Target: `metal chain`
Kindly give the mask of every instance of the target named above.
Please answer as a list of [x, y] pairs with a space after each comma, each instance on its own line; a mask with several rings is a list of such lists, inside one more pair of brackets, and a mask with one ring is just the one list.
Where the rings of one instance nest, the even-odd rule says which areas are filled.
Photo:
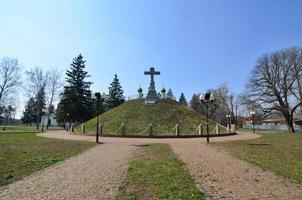
[[176, 128], [176, 124], [174, 127], [168, 134], [172, 133]]
[[146, 128], [142, 131], [137, 134], [141, 134], [146, 131], [149, 127], [150, 126], [146, 126]]
[[222, 125], [217, 123], [218, 127], [218, 130], [220, 126], [221, 127], [225, 129], [227, 134], [228, 130], [228, 128]]
[[199, 130], [199, 126], [198, 125], [195, 131], [194, 131], [192, 135], [196, 135], [197, 131]]
[[117, 130], [113, 132], [113, 134], [117, 134], [117, 132], [121, 129], [121, 125]]

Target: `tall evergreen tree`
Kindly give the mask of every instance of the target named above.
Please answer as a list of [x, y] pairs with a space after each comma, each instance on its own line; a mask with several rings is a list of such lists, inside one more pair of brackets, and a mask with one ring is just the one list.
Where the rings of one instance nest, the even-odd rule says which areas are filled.
[[37, 122], [37, 116], [36, 107], [36, 103], [34, 99], [35, 98], [30, 98], [26, 105], [25, 106], [25, 110], [23, 111], [23, 115], [21, 119], [24, 124], [30, 125], [35, 122]]
[[43, 114], [44, 114], [42, 110], [44, 109], [46, 104], [45, 91], [45, 83], [39, 90], [35, 98], [35, 107], [37, 114], [37, 129], [39, 129], [40, 122]]
[[118, 78], [117, 77], [116, 73], [112, 82], [110, 85], [109, 90], [109, 94], [107, 96], [106, 100], [106, 104], [107, 104], [109, 109], [113, 108], [123, 103], [124, 103], [125, 100], [123, 94], [123, 90]]
[[66, 80], [68, 85], [64, 86], [64, 91], [61, 96], [61, 100], [58, 105], [57, 114], [58, 121], [63, 121], [67, 119], [74, 122], [82, 122], [92, 117], [92, 107], [93, 103], [91, 99], [91, 95], [90, 86], [93, 83], [85, 79], [91, 76], [85, 70], [85, 62], [86, 62], [83, 58], [81, 54], [74, 58], [69, 70], [67, 70], [66, 75]]
[[187, 103], [184, 93], [182, 92], [179, 99], [179, 103], [184, 104], [182, 105], [187, 105]]

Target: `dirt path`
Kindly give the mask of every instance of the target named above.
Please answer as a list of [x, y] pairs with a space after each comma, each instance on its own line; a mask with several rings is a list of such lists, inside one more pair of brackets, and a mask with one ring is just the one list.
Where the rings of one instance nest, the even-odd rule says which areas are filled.
[[[0, 198], [14, 199], [19, 198], [26, 199], [112, 199], [122, 179], [133, 151], [136, 145], [147, 143], [169, 143], [177, 155], [185, 162], [187, 167], [195, 178], [197, 183], [202, 186], [209, 195], [214, 199], [238, 199], [242, 200], [247, 199], [302, 199], [302, 186], [263, 170], [242, 160], [239, 160], [223, 151], [206, 144], [204, 139], [197, 138], [193, 139], [146, 139], [124, 138], [100, 138], [104, 143], [76, 157], [69, 159], [62, 163], [44, 170], [21, 181], [12, 184], [6, 189], [0, 191]], [[79, 136], [68, 134], [65, 132], [50, 132], [39, 135], [47, 137], [66, 139], [94, 141], [96, 138], [89, 136]], [[215, 141], [220, 142], [234, 140], [251, 139], [261, 137], [257, 134], [245, 133], [234, 136], [217, 138], [211, 138], [211, 141]]]

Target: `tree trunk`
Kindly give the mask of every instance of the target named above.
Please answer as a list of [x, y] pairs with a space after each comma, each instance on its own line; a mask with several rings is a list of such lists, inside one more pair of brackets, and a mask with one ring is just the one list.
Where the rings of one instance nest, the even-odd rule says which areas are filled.
[[293, 120], [292, 116], [288, 116], [290, 117], [287, 117], [286, 121], [287, 121], [288, 132], [291, 133], [295, 133], [294, 125], [293, 124]]
[[40, 121], [40, 116], [38, 116], [36, 127], [36, 129], [39, 129]]
[[49, 129], [49, 127], [51, 124], [49, 122], [50, 118], [50, 114], [48, 114], [47, 117], [47, 122], [46, 120], [47, 124], [47, 129]]
[[288, 132], [293, 133], [295, 133], [295, 130], [293, 124], [289, 124], [291, 125], [288, 125]]

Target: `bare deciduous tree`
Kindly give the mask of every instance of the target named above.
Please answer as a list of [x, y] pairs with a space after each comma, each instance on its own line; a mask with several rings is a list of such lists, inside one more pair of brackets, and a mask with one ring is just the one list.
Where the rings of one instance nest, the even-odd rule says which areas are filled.
[[44, 72], [42, 68], [35, 67], [27, 71], [26, 72], [27, 76], [27, 80], [26, 89], [28, 93], [29, 97], [33, 97], [37, 96], [38, 92], [41, 91], [41, 88], [46, 87], [48, 76], [48, 74]]
[[278, 113], [282, 115], [287, 124], [289, 132], [294, 132], [293, 120], [293, 116], [298, 107], [301, 106], [301, 100], [297, 92], [298, 79], [301, 74], [302, 67], [301, 56], [301, 49], [297, 48], [290, 48], [262, 56], [258, 61], [251, 73], [251, 76], [247, 85], [247, 90], [245, 94], [248, 100], [260, 106], [260, 111], [266, 115]]
[[3, 58], [0, 63], [0, 107], [5, 105], [6, 101], [10, 100], [11, 95], [15, 93], [17, 88], [20, 84], [21, 83], [20, 78], [20, 67], [18, 63], [18, 61], [19, 60], [10, 58], [6, 57], [8, 58]]
[[211, 115], [210, 115], [212, 119], [221, 124], [227, 124], [227, 122], [226, 115], [230, 113], [230, 109], [228, 105], [228, 103], [230, 95], [230, 90], [227, 84], [226, 83], [221, 85], [212, 91], [213, 92], [215, 96], [215, 100], [210, 110]]
[[230, 114], [231, 112], [232, 118], [233, 120], [235, 125], [239, 124], [238, 123], [238, 119], [240, 108], [240, 100], [239, 96], [234, 94], [235, 93], [231, 93], [229, 96], [229, 103], [228, 105], [229, 109], [228, 109]]
[[[218, 123], [223, 124], [227, 124], [227, 122], [226, 115], [232, 112], [230, 106], [229, 108], [230, 90], [227, 84], [223, 84], [212, 90], [210, 91], [213, 92], [215, 96], [215, 101], [210, 105], [209, 110], [209, 116], [210, 118]], [[190, 104], [191, 108], [204, 115], [208, 114], [207, 113], [207, 110], [205, 105], [200, 102], [199, 97], [200, 94], [194, 94], [190, 102]]]
[[[297, 47], [292, 47], [294, 48], [289, 49], [288, 55], [294, 71], [297, 75], [297, 79], [295, 83], [292, 91], [295, 96], [296, 96], [297, 100], [301, 102], [302, 100], [302, 66], [301, 68], [302, 62], [302, 49]], [[300, 106], [300, 111], [302, 111], [302, 103]]]
[[36, 105], [37, 125], [37, 129], [39, 128], [39, 124], [41, 119], [42, 113], [43, 115], [42, 111], [45, 105], [45, 90], [47, 82], [48, 77], [47, 73], [44, 72], [42, 68], [34, 67], [36, 68], [30, 69], [30, 70], [26, 72], [27, 76], [27, 91], [29, 95], [29, 97], [33, 97], [35, 99]]
[[[53, 104], [55, 102], [59, 99], [59, 96], [63, 86], [62, 73], [56, 69], [54, 69], [48, 72], [48, 77], [46, 87], [47, 102], [48, 108], [49, 109]], [[47, 116], [47, 127], [48, 129], [48, 124], [50, 112], [50, 109]]]

